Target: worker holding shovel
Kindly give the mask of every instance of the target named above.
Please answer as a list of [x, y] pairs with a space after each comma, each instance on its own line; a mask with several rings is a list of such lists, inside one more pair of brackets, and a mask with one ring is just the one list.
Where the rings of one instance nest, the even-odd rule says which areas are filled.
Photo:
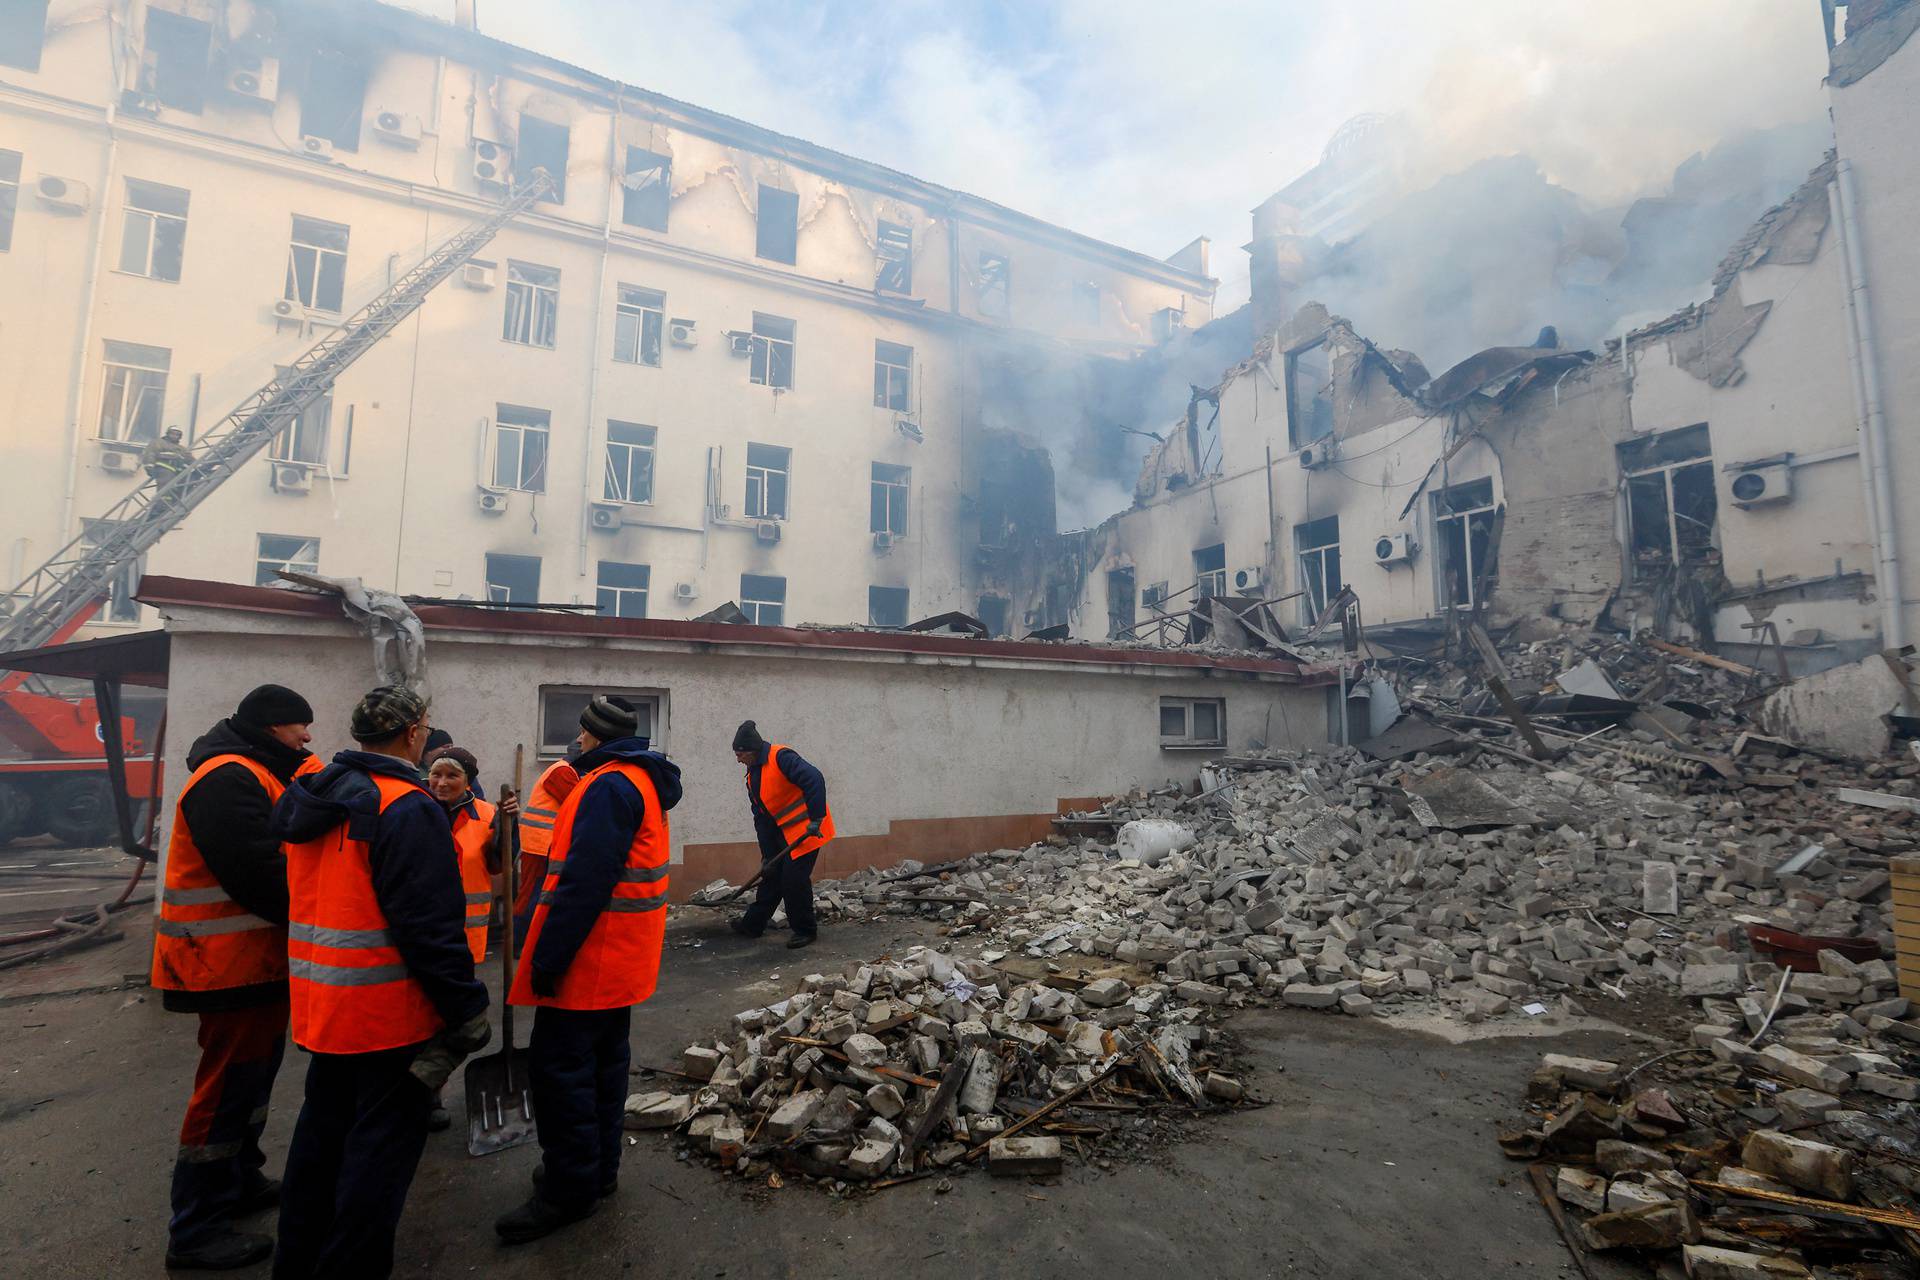
[[740, 724], [732, 743], [736, 759], [746, 767], [749, 803], [764, 864], [758, 877], [758, 896], [745, 913], [729, 924], [734, 932], [750, 937], [760, 937], [777, 907], [784, 903], [791, 932], [788, 948], [803, 948], [816, 941], [817, 927], [811, 894], [811, 877], [819, 850], [836, 834], [821, 772], [788, 746], [766, 743], [752, 719]]

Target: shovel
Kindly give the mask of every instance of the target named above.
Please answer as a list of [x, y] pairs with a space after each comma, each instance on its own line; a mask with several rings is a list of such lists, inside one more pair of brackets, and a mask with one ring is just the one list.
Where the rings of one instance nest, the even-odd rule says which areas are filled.
[[[494, 835], [495, 845], [505, 866], [507, 915], [501, 948], [502, 973], [502, 1047], [499, 1052], [471, 1060], [465, 1068], [464, 1080], [467, 1103], [470, 1155], [478, 1156], [497, 1152], [532, 1141], [536, 1135], [527, 1065], [516, 1057], [512, 1005], [506, 1001], [514, 979], [515, 931], [511, 908], [517, 897], [518, 819], [496, 812]], [[512, 794], [519, 796], [523, 777], [523, 748], [516, 746]]]
[[708, 905], [721, 906], [736, 899], [758, 884], [773, 867], [792, 853], [796, 841], [766, 860], [755, 874], [743, 884]]

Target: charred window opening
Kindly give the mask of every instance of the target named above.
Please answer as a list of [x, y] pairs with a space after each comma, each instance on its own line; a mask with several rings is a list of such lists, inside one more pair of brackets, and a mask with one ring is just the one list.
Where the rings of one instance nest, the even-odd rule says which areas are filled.
[[488, 552], [485, 557], [485, 587], [487, 600], [494, 603], [531, 604], [538, 601], [541, 564], [540, 557]]
[[503, 324], [503, 339], [511, 343], [553, 349], [557, 340], [557, 304], [561, 275], [560, 269], [509, 260]]
[[1147, 616], [1152, 622], [1157, 643], [1165, 643], [1166, 635], [1165, 606], [1169, 593], [1170, 583], [1163, 581], [1146, 586], [1141, 592], [1141, 605]]
[[870, 532], [891, 534], [895, 538], [904, 538], [909, 531], [910, 468], [875, 462], [872, 466], [870, 490]]
[[869, 626], [903, 628], [908, 622], [909, 602], [909, 589], [902, 587], [869, 586]]
[[280, 571], [318, 573], [320, 540], [303, 536], [260, 533], [256, 539], [256, 557], [255, 586], [278, 586], [281, 580], [277, 576]]
[[1073, 285], [1073, 316], [1076, 323], [1088, 327], [1099, 327], [1101, 320], [1101, 289], [1097, 283], [1083, 282]]
[[163, 106], [196, 114], [204, 110], [211, 44], [211, 29], [208, 23], [150, 7], [146, 13], [145, 46], [140, 79], [140, 90], [153, 95]]
[[514, 154], [514, 176], [517, 183], [525, 183], [532, 179], [535, 170], [544, 169], [552, 178], [552, 186], [542, 203], [564, 204], [570, 132], [569, 126], [523, 114], [520, 121], [517, 145]]
[[118, 271], [174, 283], [181, 278], [189, 199], [187, 190], [128, 178], [123, 226], [123, 237]]
[[604, 498], [608, 501], [640, 504], [653, 502], [656, 431], [654, 426], [609, 420], [605, 464]]
[[986, 317], [1004, 319], [1010, 315], [1010, 260], [1004, 253], [982, 252], [979, 256], [978, 302], [981, 314]]
[[313, 310], [338, 313], [343, 307], [345, 273], [350, 229], [343, 225], [296, 215], [294, 219], [283, 298]]
[[1632, 575], [1636, 578], [1655, 578], [1673, 569], [1698, 565], [1713, 554], [1717, 515], [1717, 499], [1708, 426], [1701, 424], [1621, 446], [1618, 453], [1627, 496], [1628, 536]]
[[1484, 576], [1490, 579], [1495, 569], [1489, 562], [1495, 510], [1491, 478], [1445, 488], [1438, 496], [1436, 510], [1445, 598], [1456, 607], [1471, 607], [1477, 603], [1474, 593], [1476, 580]]
[[107, 340], [104, 344], [103, 388], [98, 430], [99, 439], [145, 445], [158, 437], [164, 407], [171, 353], [168, 349]]
[[875, 340], [874, 401], [876, 406], [902, 412], [909, 411], [913, 349], [907, 346], [882, 340]]
[[0, 0], [0, 64], [29, 71], [39, 71], [43, 46], [48, 5], [47, 0]]
[[335, 150], [357, 152], [368, 79], [368, 68], [361, 60], [336, 52], [318, 52], [308, 64], [306, 86], [301, 98], [300, 132], [304, 136], [322, 138], [330, 142]]
[[988, 594], [979, 597], [975, 615], [986, 629], [990, 638], [1006, 638], [1010, 633], [1010, 600], [1004, 596]]
[[742, 574], [739, 606], [751, 624], [774, 626], [783, 625], [788, 580], [782, 576]]
[[1331, 352], [1323, 338], [1316, 343], [1288, 352], [1284, 360], [1289, 439], [1292, 447], [1298, 449], [1331, 435], [1334, 428]]
[[1224, 543], [1193, 550], [1192, 557], [1195, 573], [1195, 593], [1197, 601], [1226, 594], [1226, 563]]
[[18, 203], [19, 184], [23, 158], [21, 153], [0, 149], [0, 253], [10, 250]]
[[664, 323], [664, 293], [621, 283], [618, 287], [616, 314], [614, 361], [657, 367], [661, 364], [662, 334]]
[[1109, 570], [1107, 574], [1107, 597], [1108, 639], [1131, 637], [1136, 621], [1135, 590], [1135, 572], [1132, 567]]
[[796, 263], [798, 194], [762, 183], [758, 189], [758, 206], [756, 255], [761, 258], [791, 264]]
[[878, 224], [878, 239], [876, 290], [910, 295], [912, 289], [912, 233], [909, 226], [882, 220]]
[[790, 319], [755, 312], [751, 339], [750, 382], [779, 390], [792, 389], [796, 349], [795, 322]]
[[551, 414], [547, 410], [497, 403], [491, 484], [494, 488], [540, 493], [545, 491], [545, 470], [549, 449]]
[[647, 618], [647, 603], [650, 586], [650, 565], [600, 561], [598, 565], [596, 605], [598, 616], [640, 619]]
[[787, 448], [749, 442], [747, 452], [745, 515], [751, 519], [785, 520], [789, 513], [789, 487], [791, 451]]
[[671, 157], [642, 148], [628, 146], [624, 176], [621, 180], [622, 194], [622, 220], [624, 224], [663, 232], [668, 230], [671, 190]]
[[1305, 600], [1309, 616], [1317, 618], [1326, 609], [1328, 602], [1340, 594], [1342, 587], [1338, 516], [1331, 516], [1297, 525], [1295, 532], [1296, 546], [1302, 576], [1300, 585], [1306, 592]]

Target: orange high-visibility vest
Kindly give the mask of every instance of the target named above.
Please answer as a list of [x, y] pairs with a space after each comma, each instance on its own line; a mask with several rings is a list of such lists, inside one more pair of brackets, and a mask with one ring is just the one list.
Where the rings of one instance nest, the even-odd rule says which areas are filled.
[[791, 857], [797, 859], [824, 846], [836, 834], [830, 808], [822, 817], [819, 837], [805, 837], [809, 819], [805, 798], [799, 787], [786, 777], [777, 766], [778, 754], [791, 749], [783, 745], [769, 745], [766, 761], [760, 771], [760, 801], [791, 849]]
[[[339, 1054], [364, 1053], [421, 1043], [445, 1025], [421, 986], [410, 974], [390, 936], [372, 885], [368, 842], [350, 837], [347, 822], [311, 841], [287, 845], [289, 900], [288, 954], [292, 1036], [296, 1044], [312, 1052]], [[418, 783], [378, 774], [368, 776], [378, 788], [380, 813], [404, 796], [423, 792]]]
[[486, 851], [492, 837], [496, 806], [475, 797], [453, 811], [450, 818], [455, 846], [458, 853], [466, 906], [465, 929], [472, 957], [477, 963], [485, 958], [487, 929], [492, 903], [492, 873], [487, 866]]
[[547, 858], [559, 812], [566, 798], [578, 784], [579, 777], [570, 760], [562, 760], [551, 765], [544, 771], [531, 792], [524, 800], [519, 825], [520, 860], [517, 892], [513, 910], [516, 918], [524, 917], [532, 908], [534, 897], [545, 877]]
[[[514, 1006], [542, 1005], [575, 1010], [597, 1010], [635, 1005], [647, 999], [656, 988], [664, 929], [668, 889], [669, 823], [651, 775], [640, 765], [617, 760], [598, 767], [579, 781], [560, 809], [548, 855], [547, 874], [536, 904], [509, 998]], [[627, 777], [639, 791], [646, 811], [629, 847], [620, 879], [563, 976], [555, 997], [535, 997], [531, 986], [532, 962], [555, 892], [564, 875], [578, 809], [594, 781], [614, 771]]]
[[265, 791], [270, 805], [282, 796], [286, 788], [268, 768], [245, 755], [230, 753], [211, 757], [192, 773], [177, 799], [155, 932], [151, 985], [162, 990], [213, 991], [283, 981], [288, 975], [285, 928], [255, 916], [230, 897], [208, 867], [186, 821], [184, 803], [189, 793], [210, 773], [229, 764], [241, 764]]

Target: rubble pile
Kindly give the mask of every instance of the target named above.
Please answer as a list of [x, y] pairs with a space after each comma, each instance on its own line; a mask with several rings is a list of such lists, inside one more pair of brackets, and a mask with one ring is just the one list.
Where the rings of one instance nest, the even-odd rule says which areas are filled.
[[[1528, 1115], [1498, 1138], [1509, 1157], [1534, 1162], [1535, 1184], [1574, 1252], [1631, 1250], [1668, 1274], [1743, 1280], [1822, 1276], [1908, 1276], [1920, 1254], [1911, 1197], [1920, 1190], [1920, 1156], [1911, 1101], [1916, 1083], [1906, 1068], [1920, 1044], [1920, 1024], [1882, 1014], [1867, 1015], [1871, 1028], [1823, 1003], [1754, 1031], [1708, 1023], [1695, 1031], [1703, 1046], [1661, 1055], [1630, 1071], [1615, 1063], [1548, 1054], [1528, 1085]], [[1751, 976], [1763, 989], [1784, 975], [1762, 972]], [[1710, 1014], [1738, 1016], [1741, 1010], [1710, 1005]]]
[[1161, 1136], [1171, 1117], [1240, 1104], [1245, 1086], [1227, 1070], [1204, 1008], [1179, 999], [1165, 984], [1109, 976], [1085, 982], [1022, 981], [985, 963], [917, 947], [898, 959], [850, 965], [845, 973], [807, 976], [800, 989], [777, 1004], [736, 1013], [730, 1036], [688, 1047], [676, 1079], [695, 1084], [693, 1091], [656, 1090], [634, 1094], [625, 1105], [628, 1129], [674, 1129], [692, 1155], [707, 1157], [737, 1174], [800, 1175], [832, 1188], [964, 1171], [980, 1160], [995, 1175], [1057, 1174], [1070, 1153], [1100, 1166]]

